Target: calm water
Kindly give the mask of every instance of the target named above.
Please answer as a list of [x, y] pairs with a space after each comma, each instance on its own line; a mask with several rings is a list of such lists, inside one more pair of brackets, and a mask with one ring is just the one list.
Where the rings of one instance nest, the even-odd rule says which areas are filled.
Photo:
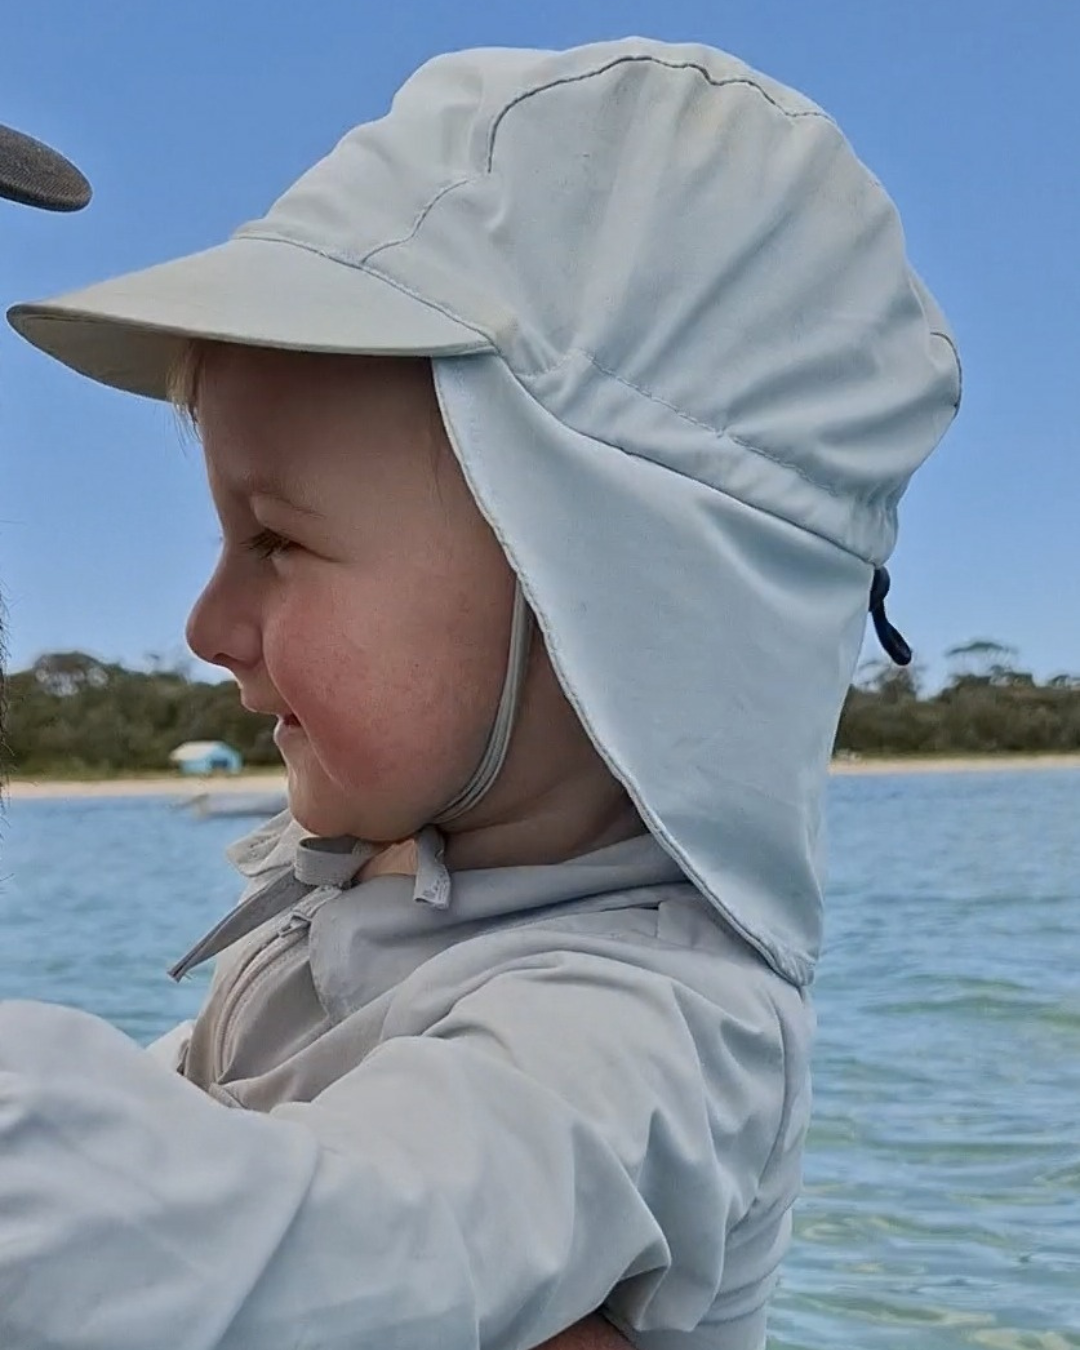
[[[818, 985], [817, 1111], [794, 1247], [774, 1314], [771, 1350], [958, 1350], [1069, 1350], [1080, 1338], [1080, 772], [837, 779], [831, 789], [832, 872], [828, 953]], [[103, 1015], [144, 1041], [196, 1010], [206, 978], [175, 987], [160, 972], [233, 901], [235, 886], [221, 855], [238, 822], [193, 820], [156, 799], [11, 803], [0, 853], [5, 878], [0, 894], [0, 996], [32, 996], [74, 1003]]]

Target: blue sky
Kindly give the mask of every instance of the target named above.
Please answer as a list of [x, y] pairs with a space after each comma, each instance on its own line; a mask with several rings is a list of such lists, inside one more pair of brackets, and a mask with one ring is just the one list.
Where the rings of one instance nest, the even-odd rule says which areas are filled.
[[[380, 115], [400, 81], [422, 60], [442, 50], [475, 45], [563, 46], [633, 33], [719, 45], [808, 94], [833, 114], [901, 207], [913, 258], [959, 334], [967, 393], [960, 420], [906, 497], [891, 613], [934, 674], [948, 645], [977, 636], [1011, 642], [1036, 675], [1080, 671], [1080, 432], [1073, 404], [1080, 344], [1080, 103], [1074, 91], [1080, 5], [1054, 0], [1026, 7], [1006, 0], [647, 0], [481, 4], [428, 0], [388, 5], [349, 0], [186, 0], [181, 6], [134, 0], [38, 0], [6, 11], [0, 65], [0, 121], [28, 130], [69, 152], [95, 183], [95, 201], [81, 216], [51, 217], [0, 203], [0, 303], [38, 297], [216, 243], [268, 203], [354, 123]], [[6, 327], [0, 335], [0, 578], [7, 601], [10, 662], [17, 669], [45, 650], [79, 648], [132, 663], [182, 650], [185, 612], [213, 563], [217, 537], [196, 446], [186, 445], [168, 410], [82, 381], [23, 345]]]

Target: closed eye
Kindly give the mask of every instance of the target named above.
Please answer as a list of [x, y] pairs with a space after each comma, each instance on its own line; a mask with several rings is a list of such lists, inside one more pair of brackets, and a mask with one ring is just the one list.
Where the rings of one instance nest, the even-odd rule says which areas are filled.
[[287, 551], [294, 547], [293, 543], [270, 529], [262, 529], [244, 544], [245, 549], [264, 559], [268, 559]]

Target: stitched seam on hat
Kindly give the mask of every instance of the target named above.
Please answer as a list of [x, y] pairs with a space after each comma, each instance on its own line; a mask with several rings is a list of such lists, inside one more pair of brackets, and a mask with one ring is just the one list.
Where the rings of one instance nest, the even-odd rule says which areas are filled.
[[[583, 357], [600, 373], [656, 404], [663, 407], [688, 424], [708, 432], [718, 439], [725, 439], [795, 475], [810, 486], [841, 502], [853, 502], [862, 506], [877, 509], [883, 502], [893, 508], [903, 493], [904, 484], [873, 488], [861, 493], [843, 493], [810, 475], [798, 465], [747, 440], [725, 427], [717, 427], [696, 418], [647, 388], [632, 382], [606, 367], [590, 352], [581, 348], [572, 348], [550, 366], [529, 373], [530, 379], [546, 375], [575, 356]], [[932, 330], [930, 335], [946, 342], [956, 358], [956, 347], [947, 334]], [[952, 405], [955, 413], [959, 406], [959, 398]]]
[[475, 333], [493, 346], [492, 335], [462, 317], [448, 307], [416, 291], [367, 261], [370, 254], [358, 259], [353, 256], [319, 247], [271, 230], [250, 230], [246, 228], [237, 238], [277, 243], [297, 248], [323, 258], [331, 262], [365, 272], [427, 307], [439, 313]]
[[714, 77], [705, 67], [694, 61], [665, 61], [652, 54], [644, 54], [616, 57], [607, 63], [576, 75], [562, 77], [523, 91], [501, 109], [494, 121], [490, 132], [486, 167], [489, 172], [493, 165], [495, 140], [503, 119], [514, 107], [535, 95], [562, 86], [581, 82], [606, 73], [618, 66], [633, 63], [650, 63], [673, 70], [693, 70], [702, 76], [709, 85], [716, 89], [737, 85], [743, 85], [758, 92], [764, 99], [784, 115], [792, 119], [816, 117], [833, 126], [837, 123], [822, 110], [817, 108], [794, 110], [786, 108], [758, 83], [747, 76]]
[[494, 347], [494, 340], [491, 334], [470, 321], [463, 318], [448, 306], [434, 300], [403, 283], [400, 279], [392, 276], [379, 267], [366, 261], [353, 265], [421, 303], [475, 333]]
[[[587, 432], [565, 422], [548, 408], [508, 365], [500, 353], [493, 353], [506, 367], [513, 380], [521, 386], [525, 394], [542, 408], [545, 413], [574, 434], [582, 436], [621, 454], [653, 464], [657, 469], [690, 480], [707, 489], [738, 502], [742, 505], [814, 537], [868, 566], [880, 565], [875, 552], [862, 553], [833, 536], [800, 520], [796, 520], [772, 508], [716, 483], [702, 480], [683, 469], [599, 436], [593, 432]], [[743, 447], [782, 470], [793, 472], [814, 488], [821, 486], [786, 461], [775, 458], [745, 442], [737, 442]], [[703, 423], [693, 423], [714, 434], [718, 439], [731, 438], [728, 432], [719, 432]], [[880, 508], [871, 503], [860, 503], [877, 514], [881, 514]], [[654, 401], [678, 413], [676, 409], [658, 399]], [[839, 494], [831, 493], [838, 500], [844, 500]], [[646, 397], [652, 397], [645, 391], [640, 391]]]
[[[725, 486], [703, 480], [685, 470], [664, 461], [659, 461], [646, 454], [606, 441], [602, 441], [611, 449], [652, 464], [657, 468], [705, 487], [744, 506], [818, 539], [845, 554], [868, 566], [878, 565], [876, 557], [870, 556], [841, 541], [833, 535], [763, 504]], [[760, 457], [784, 470], [791, 470], [792, 466], [783, 461], [773, 459], [765, 454]], [[813, 487], [819, 486], [796, 471], [797, 476], [802, 477]], [[589, 433], [579, 432], [591, 439], [600, 440]], [[747, 450], [754, 451], [754, 447], [746, 446]]]
[[958, 412], [962, 400], [963, 390], [963, 367], [956, 344], [951, 335], [943, 331], [932, 329], [930, 335], [937, 338], [946, 344], [951, 349], [956, 367], [957, 383], [957, 394], [953, 404], [954, 412]]
[[815, 479], [799, 466], [746, 440], [724, 427], [719, 428], [694, 417], [653, 392], [628, 380], [604, 366], [590, 353], [582, 349], [576, 349], [577, 354], [581, 355], [602, 374], [651, 401], [667, 409], [685, 422], [697, 428], [708, 432], [717, 439], [727, 439], [741, 448], [791, 472], [809, 485], [838, 501], [861, 501], [861, 498], [839, 492], [834, 488]]
[[422, 208], [408, 232], [400, 237], [386, 241], [376, 246], [358, 259], [355, 265], [363, 266], [379, 253], [408, 242], [416, 235], [430, 212], [441, 199], [453, 191], [472, 182], [476, 175], [470, 175], [450, 183], [439, 190], [427, 204]]

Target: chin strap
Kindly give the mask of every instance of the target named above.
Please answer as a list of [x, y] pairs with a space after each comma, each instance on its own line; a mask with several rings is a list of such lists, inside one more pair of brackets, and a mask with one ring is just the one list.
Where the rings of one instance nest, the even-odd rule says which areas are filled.
[[513, 606], [508, 658], [502, 691], [487, 744], [479, 763], [465, 785], [431, 823], [422, 829], [416, 837], [417, 867], [413, 899], [439, 910], [449, 909], [451, 897], [451, 878], [444, 861], [445, 842], [439, 827], [459, 818], [480, 803], [496, 781], [505, 761], [513, 731], [526, 674], [531, 644], [532, 620], [520, 583], [516, 581]]
[[518, 581], [515, 588], [507, 667], [499, 703], [486, 747], [479, 763], [467, 783], [433, 820], [436, 826], [452, 822], [476, 806], [493, 786], [505, 761], [515, 723], [529, 658], [532, 628], [531, 615]]
[[891, 581], [889, 573], [882, 565], [874, 570], [869, 603], [869, 610], [880, 645], [893, 662], [900, 666], [907, 666], [911, 662], [913, 653], [908, 643], [895, 627], [888, 620], [885, 609], [885, 600], [890, 589]]

